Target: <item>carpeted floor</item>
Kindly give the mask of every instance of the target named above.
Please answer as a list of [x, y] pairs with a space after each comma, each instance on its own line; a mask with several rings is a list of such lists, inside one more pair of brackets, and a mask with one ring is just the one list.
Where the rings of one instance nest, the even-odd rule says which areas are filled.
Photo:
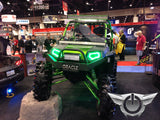
[[[60, 120], [99, 120], [99, 119], [96, 114], [96, 101], [94, 98], [85, 86], [81, 83], [74, 85], [67, 81], [66, 82], [58, 84], [52, 87], [54, 92], [54, 90], [55, 90], [60, 93], [61, 96], [63, 101], [63, 111], [59, 119]], [[117, 77], [117, 81], [118, 93], [121, 94], [129, 93], [134, 92], [144, 94], [148, 94], [160, 91], [152, 85], [152, 77], [151, 75], [147, 75], [143, 73], [118, 73]], [[21, 101], [24, 95], [32, 89], [33, 81], [33, 77], [26, 77], [23, 81], [17, 84], [15, 88], [15, 97], [11, 99], [5, 98], [4, 96], [0, 96], [0, 120], [15, 120], [19, 117], [19, 113]], [[151, 104], [147, 106], [144, 112], [139, 118], [135, 117], [128, 117], [128, 119], [127, 119], [119, 109], [117, 105], [117, 110], [113, 120], [156, 120], [160, 120], [160, 113], [159, 115], [160, 107], [160, 96], [159, 93]]]

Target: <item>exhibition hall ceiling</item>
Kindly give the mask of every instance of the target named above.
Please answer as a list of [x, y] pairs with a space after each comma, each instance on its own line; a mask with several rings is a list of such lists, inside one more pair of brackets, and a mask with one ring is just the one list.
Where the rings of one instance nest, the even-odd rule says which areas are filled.
[[[103, 11], [111, 10], [124, 9], [131, 8], [148, 7], [152, 7], [153, 10], [154, 8], [154, 6], [160, 6], [160, 0], [64, 0], [68, 5], [68, 14], [76, 14], [76, 12], [78, 9], [80, 13], [92, 12]], [[43, 2], [43, 6], [39, 5], [35, 5], [35, 1], [35, 0], [0, 0], [2, 3], [4, 8], [3, 9], [0, 13], [1, 14], [13, 14], [17, 15], [17, 17], [39, 16], [48, 15], [63, 15], [62, 0], [42, 0]], [[39, 10], [42, 8], [44, 10]], [[41, 0], [37, 0], [36, 1], [40, 1]]]

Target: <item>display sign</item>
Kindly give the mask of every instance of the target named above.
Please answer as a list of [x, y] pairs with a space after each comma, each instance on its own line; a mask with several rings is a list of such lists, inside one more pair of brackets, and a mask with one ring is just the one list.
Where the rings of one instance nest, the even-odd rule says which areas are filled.
[[152, 43], [151, 39], [152, 40], [153, 39], [157, 29], [157, 24], [156, 22], [148, 21], [146, 23], [144, 22], [140, 23], [142, 22], [136, 23], [138, 24], [133, 23], [117, 24], [112, 24], [112, 29], [116, 32], [118, 33], [122, 28], [124, 32], [124, 35], [125, 33], [127, 39], [126, 42], [126, 48], [125, 53], [128, 54], [134, 54], [136, 53], [135, 48], [136, 50], [136, 45], [137, 37], [135, 36], [135, 32], [139, 31], [140, 30], [142, 31], [146, 38], [146, 41], [150, 43], [151, 45]]
[[115, 19], [113, 19], [111, 20], [110, 21], [111, 24], [115, 24]]
[[64, 1], [62, 1], [63, 7], [63, 11], [68, 11], [68, 4]]
[[157, 29], [157, 33], [160, 33], [160, 17], [158, 17], [158, 22]]
[[29, 20], [27, 19], [17, 19], [16, 24], [17, 25], [28, 25], [29, 24]]
[[47, 15], [49, 16], [44, 16], [42, 17], [43, 21], [43, 23], [57, 23], [57, 19], [58, 20], [55, 16], [51, 15]]
[[74, 15], [68, 15], [68, 19], [90, 19], [88, 20], [93, 19], [97, 19], [100, 20], [98, 19], [102, 20], [100, 19], [104, 20], [108, 19], [108, 16], [104, 15], [78, 15], [80, 16]]
[[1, 1], [0, 2], [0, 13], [3, 9], [3, 5]]
[[33, 6], [33, 9], [36, 10], [49, 10], [49, 4], [47, 3], [43, 4], [37, 4]]
[[5, 15], [1, 15], [2, 22], [16, 22], [16, 15], [11, 15], [7, 14]]
[[9, 32], [2, 30], [0, 30], [0, 36], [9, 36]]
[[80, 11], [78, 9], [77, 11], [77, 15], [80, 15]]
[[35, 3], [38, 4], [43, 4], [43, 1], [41, 0], [35, 0]]
[[68, 4], [64, 1], [62, 1], [63, 8], [64, 14], [65, 15], [67, 15], [68, 9]]
[[145, 15], [145, 20], [153, 20], [158, 18], [158, 16], [156, 15]]

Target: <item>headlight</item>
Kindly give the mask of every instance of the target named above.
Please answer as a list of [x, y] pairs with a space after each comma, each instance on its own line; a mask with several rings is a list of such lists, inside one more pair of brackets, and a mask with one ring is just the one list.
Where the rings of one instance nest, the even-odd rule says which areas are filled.
[[87, 56], [88, 60], [91, 60], [89, 61], [94, 60], [101, 58], [101, 52], [89, 52]]
[[61, 50], [57, 49], [58, 48], [54, 48], [51, 50], [51, 54], [57, 58], [59, 57]]

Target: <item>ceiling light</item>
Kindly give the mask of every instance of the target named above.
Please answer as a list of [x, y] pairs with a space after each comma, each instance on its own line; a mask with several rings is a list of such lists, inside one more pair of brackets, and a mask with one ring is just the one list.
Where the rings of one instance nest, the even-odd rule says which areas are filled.
[[86, 5], [89, 5], [89, 2], [86, 2]]
[[76, 12], [76, 10], [73, 11]]
[[150, 5], [153, 5], [153, 3], [150, 3]]
[[150, 8], [150, 9], [154, 9], [154, 6], [153, 6], [151, 7]]
[[131, 7], [132, 7], [132, 4], [128, 5]]
[[111, 9], [114, 7], [110, 6], [110, 10]]
[[11, 10], [11, 12], [14, 12], [14, 10]]
[[63, 12], [59, 12], [62, 14], [63, 14]]
[[30, 16], [30, 14], [27, 15]]
[[27, 2], [30, 2], [30, 0], [27, 0]]
[[60, 11], [57, 12], [60, 14]]
[[111, 0], [108, 0], [109, 3], [111, 3]]
[[10, 2], [7, 2], [8, 5], [10, 5]]
[[45, 15], [44, 11], [43, 14], [44, 15]]
[[28, 12], [29, 11], [32, 9], [28, 8]]
[[95, 9], [91, 8], [91, 12], [92, 11]]

